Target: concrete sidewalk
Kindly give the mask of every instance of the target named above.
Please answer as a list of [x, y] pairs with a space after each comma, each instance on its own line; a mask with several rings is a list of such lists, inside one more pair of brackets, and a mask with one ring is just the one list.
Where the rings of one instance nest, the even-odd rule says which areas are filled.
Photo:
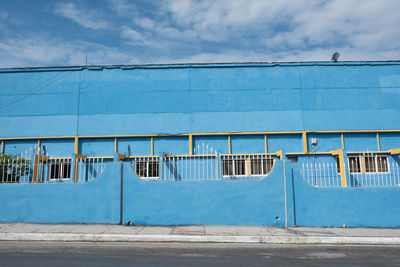
[[225, 243], [254, 243], [277, 244], [357, 244], [380, 245], [400, 245], [400, 229], [347, 228], [325, 228], [293, 227], [288, 229], [273, 227], [251, 226], [129, 226], [98, 224], [91, 225], [81, 224], [39, 224], [17, 223], [4, 223], [0, 225], [0, 241], [84, 241], [91, 242], [95, 241], [112, 242], [202, 242]]

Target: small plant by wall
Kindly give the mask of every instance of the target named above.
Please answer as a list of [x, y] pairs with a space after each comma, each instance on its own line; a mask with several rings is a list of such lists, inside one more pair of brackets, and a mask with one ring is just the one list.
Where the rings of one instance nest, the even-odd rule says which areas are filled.
[[19, 155], [5, 154], [1, 154], [0, 157], [0, 183], [18, 183], [23, 176], [27, 175], [30, 171], [30, 161], [24, 158]]

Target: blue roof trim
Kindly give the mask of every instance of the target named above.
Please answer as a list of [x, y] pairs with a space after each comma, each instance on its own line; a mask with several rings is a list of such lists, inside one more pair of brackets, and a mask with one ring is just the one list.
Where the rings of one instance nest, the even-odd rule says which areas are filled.
[[0, 73], [21, 72], [37, 72], [60, 71], [80, 71], [85, 69], [92, 70], [117, 69], [125, 70], [144, 69], [165, 69], [188, 68], [214, 68], [257, 67], [283, 67], [306, 66], [371, 66], [394, 65], [400, 65], [400, 61], [368, 61], [330, 62], [328, 61], [324, 62], [321, 61], [317, 62], [270, 62], [228, 63], [210, 63], [176, 64], [132, 65], [106, 65], [84, 66], [47, 67], [38, 67], [16, 68], [0, 68]]
[[92, 66], [94, 67], [90, 66], [86, 68], [89, 70], [103, 70], [103, 66]]
[[84, 67], [69, 67], [61, 68], [53, 67], [51, 68], [27, 68], [9, 69], [0, 69], [0, 73], [5, 73], [24, 72], [42, 72], [61, 71], [80, 71], [86, 68]]
[[367, 64], [370, 65], [377, 66], [388, 65], [399, 65], [400, 63], [400, 62], [396, 62], [398, 61], [394, 62], [371, 62]]

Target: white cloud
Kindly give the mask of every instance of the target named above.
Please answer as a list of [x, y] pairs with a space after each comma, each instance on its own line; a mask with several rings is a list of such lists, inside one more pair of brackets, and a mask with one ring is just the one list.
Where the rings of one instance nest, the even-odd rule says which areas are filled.
[[105, 20], [98, 17], [99, 11], [84, 9], [78, 9], [74, 3], [57, 2], [55, 5], [54, 12], [56, 14], [64, 17], [71, 20], [76, 23], [86, 28], [97, 30], [109, 28], [110, 24]]
[[126, 2], [128, 1], [122, 0], [109, 0], [110, 5], [112, 10], [115, 12], [119, 15], [124, 16], [131, 16], [136, 15], [137, 11], [136, 6], [133, 4]]
[[202, 53], [196, 54], [189, 56], [184, 57], [168, 58], [163, 58], [157, 59], [155, 63], [210, 63], [233, 62], [249, 62], [251, 61], [256, 62], [267, 61], [268, 55], [260, 53], [258, 53], [236, 50], [229, 50], [231, 51], [226, 51], [218, 53]]
[[266, 31], [271, 31], [272, 27], [283, 20], [283, 17], [293, 13], [303, 5], [309, 6], [308, 2], [303, 0], [297, 1], [290, 1], [286, 0], [276, 1], [238, 0], [229, 2], [217, 0], [215, 1], [196, 1], [170, 0], [167, 6], [172, 15], [173, 20], [184, 28], [189, 27], [196, 32], [201, 39], [209, 41], [221, 42], [235, 36], [240, 33], [253, 32], [263, 29], [262, 34]]
[[143, 28], [144, 29], [149, 30], [153, 30], [155, 26], [156, 22], [153, 20], [149, 18], [145, 17], [139, 17], [134, 19], [135, 24]]
[[400, 24], [400, 16], [398, 16], [396, 11], [400, 6], [400, 2], [391, 0], [381, 1], [336, 0], [330, 1], [323, 5], [313, 7], [312, 9], [299, 13], [294, 16], [295, 26], [292, 32], [294, 38], [300, 38], [308, 40], [308, 43], [316, 45], [338, 43], [343, 42], [355, 47], [359, 47], [372, 46], [377, 48], [386, 42], [392, 40], [399, 40], [400, 36], [400, 31], [398, 27], [392, 27]]
[[[133, 20], [135, 30], [130, 31], [126, 28], [121, 31], [121, 36], [134, 45], [150, 46], [156, 44], [161, 47], [161, 43], [171, 50], [173, 45], [183, 44], [196, 46], [196, 51], [203, 50], [192, 56], [194, 60], [200, 55], [213, 55], [210, 59], [219, 58], [231, 61], [237, 58], [233, 53], [226, 53], [226, 50], [245, 51], [244, 55], [257, 54], [281, 54], [284, 59], [288, 54], [299, 60], [302, 55], [304, 60], [315, 57], [317, 51], [331, 51], [340, 49], [352, 55], [356, 55], [360, 58], [378, 59], [376, 55], [385, 55], [385, 59], [391, 54], [394, 59], [397, 55], [396, 50], [400, 48], [400, 16], [396, 15], [400, 3], [396, 0], [382, 0], [378, 1], [364, 0], [333, 0], [329, 1], [317, 0], [312, 1], [306, 0], [293, 1], [289, 0], [260, 1], [256, 0], [238, 0], [232, 1], [228, 4], [223, 0], [206, 0], [202, 1], [182, 0], [167, 0], [160, 4], [156, 13], [164, 16], [146, 17], [137, 12], [135, 5], [122, 0], [111, 0], [121, 10], [128, 10], [135, 13]], [[218, 57], [218, 51], [222, 51], [222, 57]], [[317, 56], [318, 60], [325, 59], [325, 53], [323, 58]], [[171, 55], [171, 59], [180, 57]], [[223, 45], [227, 49], [220, 49]]]
[[[185, 57], [177, 57], [173, 58], [169, 57], [163, 57], [155, 59], [150, 63], [215, 63], [238, 62], [285, 62], [308, 61], [330, 61], [332, 54], [337, 50], [326, 48], [327, 49], [320, 48], [315, 49], [303, 50], [289, 50], [270, 53], [266, 53], [238, 50], [234, 50], [212, 53], [200, 53]], [[372, 55], [365, 51], [355, 51], [351, 48], [347, 47], [341, 47], [339, 50], [341, 54], [339, 60], [351, 61], [366, 60], [390, 60], [394, 58], [400, 58], [400, 50], [394, 50], [382, 51]]]
[[151, 48], [155, 48], [160, 46], [160, 43], [158, 43], [154, 40], [151, 39], [151, 34], [149, 37], [149, 34], [142, 33], [129, 27], [129, 26], [124, 25], [120, 27], [120, 36], [128, 41], [128, 43], [137, 46], [139, 46]]
[[[113, 29], [113, 35], [108, 31], [101, 32], [115, 38], [115, 33], [119, 33], [119, 39], [113, 39], [110, 43], [136, 53], [136, 57], [131, 56], [125, 51], [96, 43], [73, 40], [66, 43], [43, 36], [22, 38], [9, 34], [5, 37], [0, 38], [0, 56], [2, 64], [9, 62], [42, 65], [54, 64], [59, 65], [74, 64], [83, 64], [85, 55], [89, 55], [89, 63], [93, 59], [102, 64], [148, 63], [260, 61], [290, 61], [329, 60], [333, 52], [337, 51], [341, 53], [340, 60], [381, 60], [400, 59], [400, 17], [397, 13], [400, 8], [400, 0], [270, 0], [266, 1], [254, 0], [237, 0], [233, 1], [219, 0], [178, 0], [148, 1], [108, 0], [108, 9], [114, 11], [107, 14], [109, 21], [101, 17], [106, 11], [87, 9], [70, 2], [56, 2], [54, 12], [90, 29]], [[0, 11], [0, 30], [6, 26], [11, 29], [9, 21], [12, 12], [5, 13]]]
[[2, 27], [6, 29], [5, 24], [12, 25], [22, 25], [24, 21], [20, 18], [15, 16], [10, 15], [9, 13], [3, 10], [0, 10], [0, 30]]
[[[313, 1], [305, 0], [294, 1], [288, 0], [263, 1], [253, 0], [238, 0], [232, 1], [228, 4], [222, 0], [193, 1], [189, 0], [168, 0], [166, 11], [170, 12], [174, 23], [178, 24], [182, 31], [193, 31], [192, 37], [208, 42], [224, 44], [229, 49], [234, 49], [252, 54], [258, 51], [276, 55], [280, 54], [280, 58], [294, 57], [292, 60], [321, 59], [320, 51], [330, 51], [338, 49], [349, 54], [352, 59], [366, 59], [377, 60], [378, 56], [395, 59], [399, 56], [396, 50], [400, 50], [400, 17], [398, 13], [400, 2], [396, 0], [335, 0], [327, 1], [317, 0]], [[217, 57], [229, 61], [237, 58], [234, 54], [222, 52], [223, 57], [218, 57], [218, 52], [195, 55], [213, 55], [210, 59]]]
[[[156, 4], [150, 2], [146, 2], [147, 7], [155, 7], [146, 10], [147, 16], [138, 8], [137, 3], [128, 2], [125, 0], [109, 0], [111, 9], [124, 19], [129, 18], [131, 23], [120, 26], [121, 37], [128, 40], [131, 44], [144, 46], [153, 45], [160, 47], [160, 43], [168, 45], [172, 42], [178, 42], [188, 40], [192, 40], [196, 37], [194, 32], [190, 29], [180, 29], [171, 24], [168, 16], [169, 10], [168, 11], [167, 1], [156, 2]], [[139, 44], [138, 41], [142, 41]]]
[[[253, 33], [254, 36], [269, 38], [281, 35], [283, 31], [288, 33], [286, 40], [290, 38], [302, 38], [313, 44], [335, 41], [334, 37], [345, 37], [351, 39], [361, 33], [373, 35], [378, 31], [399, 33], [398, 26], [400, 22], [400, 16], [397, 15], [400, 4], [399, 0], [382, 0], [378, 1], [368, 0], [336, 0], [326, 1], [318, 0], [312, 1], [300, 0], [296, 1], [286, 0], [273, 1], [245, 0], [238, 0], [232, 1], [228, 4], [222, 0], [204, 1], [168, 0], [167, 11], [171, 12], [173, 20], [184, 28], [194, 30], [204, 40], [222, 42], [241, 34]], [[298, 40], [292, 43], [297, 44]]]
[[[175, 44], [176, 46], [176, 41], [161, 38], [154, 33], [163, 28], [156, 28], [155, 31], [141, 31], [133, 29], [128, 26], [124, 25], [120, 27], [120, 36], [127, 41], [131, 45], [144, 47], [151, 50], [162, 49], [166, 50], [171, 48]], [[170, 30], [173, 31], [173, 29]]]
[[[228, 4], [223, 0], [165, 0], [159, 7], [158, 15], [161, 11], [163, 16], [146, 17], [138, 13], [132, 19], [134, 27], [125, 26], [121, 27], [121, 36], [134, 45], [148, 46], [147, 49], [164, 48], [168, 51], [179, 51], [184, 45], [197, 47], [189, 56], [171, 55], [158, 55], [155, 61], [176, 62], [218, 62], [241, 61], [288, 61], [329, 60], [333, 52], [338, 51], [342, 54], [340, 60], [386, 60], [399, 58], [400, 44], [400, 18], [397, 14], [400, 4], [399, 0], [333, 0], [329, 1], [319, 0], [300, 0], [296, 1], [286, 0], [261, 1], [257, 0], [235, 0]], [[128, 4], [122, 0], [113, 0], [128, 10], [136, 10], [134, 4]]]
[[110, 47], [95, 43], [78, 41], [69, 43], [65, 43], [61, 40], [52, 39], [47, 36], [31, 36], [22, 38], [14, 38], [0, 41], [0, 58], [2, 58], [0, 65], [2, 67], [31, 66], [68, 65], [84, 65], [86, 56], [88, 56], [88, 65], [109, 64], [136, 64], [140, 63], [139, 59], [134, 56], [122, 52], [115, 48]]
[[121, 33], [121, 37], [128, 39], [134, 42], [139, 42], [144, 40], [144, 39], [143, 35], [139, 32], [125, 25], [120, 27]]

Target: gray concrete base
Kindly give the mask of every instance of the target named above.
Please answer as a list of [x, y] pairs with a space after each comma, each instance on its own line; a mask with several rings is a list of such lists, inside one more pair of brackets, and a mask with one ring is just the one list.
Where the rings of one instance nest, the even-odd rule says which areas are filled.
[[0, 241], [59, 241], [70, 242], [74, 241], [87, 242], [184, 242], [207, 243], [250, 243], [273, 244], [356, 244], [379, 245], [400, 245], [400, 238], [396, 237], [345, 237], [339, 236], [335, 237], [317, 236], [221, 236], [177, 235], [132, 235], [110, 234], [78, 234], [56, 233], [0, 233]]
[[203, 225], [181, 226], [128, 226], [104, 224], [89, 225], [85, 224], [41, 224], [19, 223], [0, 223], [0, 241], [58, 241], [109, 242], [185, 242], [208, 243], [247, 243], [270, 244], [356, 244], [379, 245], [400, 245], [400, 229], [347, 228], [327, 228], [293, 227], [287, 229], [275, 227], [249, 226], [217, 226]]

